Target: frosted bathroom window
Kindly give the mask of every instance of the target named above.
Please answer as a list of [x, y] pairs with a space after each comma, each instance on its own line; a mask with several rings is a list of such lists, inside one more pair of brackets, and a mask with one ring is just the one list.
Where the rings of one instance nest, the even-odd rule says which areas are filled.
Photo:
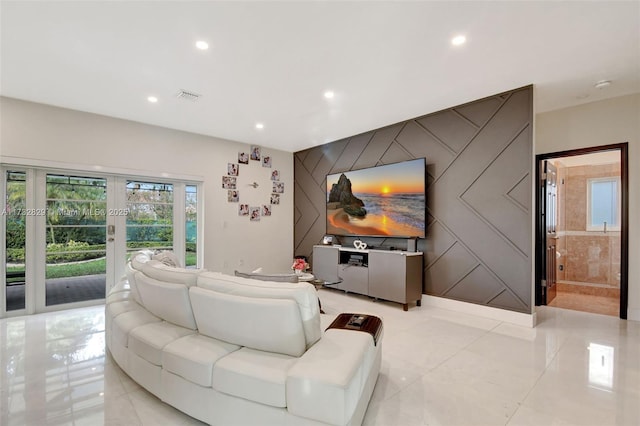
[[606, 222], [606, 231], [620, 230], [620, 179], [616, 177], [611, 178], [605, 178], [589, 179], [587, 182], [588, 203], [587, 208], [587, 231], [604, 231]]

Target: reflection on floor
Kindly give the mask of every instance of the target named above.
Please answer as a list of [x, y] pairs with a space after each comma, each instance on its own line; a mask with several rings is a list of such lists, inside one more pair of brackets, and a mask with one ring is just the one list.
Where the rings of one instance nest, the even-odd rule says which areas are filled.
[[[537, 309], [538, 325], [534, 328], [521, 327], [495, 320], [424, 306], [413, 306], [405, 313], [399, 304], [380, 302], [330, 289], [319, 289], [319, 295], [328, 314], [347, 312], [373, 313], [384, 319], [382, 368], [364, 420], [364, 426], [469, 425], [640, 425], [640, 322], [622, 320], [613, 317], [542, 306]], [[97, 306], [0, 320], [0, 426], [45, 425], [203, 425], [165, 404], [132, 381], [112, 360], [104, 346], [104, 306]]]
[[612, 316], [619, 317], [620, 305], [620, 290], [607, 288], [571, 284], [560, 282], [557, 285], [557, 293], [556, 298], [548, 305], [555, 307]]
[[[106, 274], [97, 274], [95, 275], [49, 279], [45, 280], [46, 286], [46, 306], [100, 299], [105, 299], [106, 279]], [[9, 311], [25, 308], [25, 283], [11, 285], [6, 287], [6, 310]]]

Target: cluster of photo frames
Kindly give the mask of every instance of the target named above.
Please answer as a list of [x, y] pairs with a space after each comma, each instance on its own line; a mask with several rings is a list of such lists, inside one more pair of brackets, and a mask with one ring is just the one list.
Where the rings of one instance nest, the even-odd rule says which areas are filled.
[[280, 197], [284, 192], [284, 182], [280, 182], [280, 171], [273, 169], [271, 173], [272, 192], [270, 196], [270, 203], [259, 206], [250, 206], [247, 204], [240, 203], [240, 196], [237, 181], [240, 171], [240, 165], [244, 164], [247, 165], [251, 161], [260, 161], [263, 167], [272, 168], [272, 157], [270, 156], [261, 154], [261, 147], [252, 145], [250, 153], [244, 152], [239, 152], [238, 155], [237, 163], [228, 163], [227, 171], [227, 175], [222, 176], [222, 188], [227, 190], [227, 202], [239, 203], [238, 212], [239, 216], [248, 216], [251, 221], [259, 221], [262, 216], [271, 216], [273, 205], [280, 205]]

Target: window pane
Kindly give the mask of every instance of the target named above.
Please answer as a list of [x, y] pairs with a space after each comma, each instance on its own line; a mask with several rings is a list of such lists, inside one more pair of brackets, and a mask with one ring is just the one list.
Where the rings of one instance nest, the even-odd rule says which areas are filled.
[[193, 185], [187, 185], [185, 188], [185, 210], [186, 208], [185, 215], [186, 220], [185, 227], [185, 236], [186, 240], [185, 244], [186, 250], [185, 266], [197, 266], [197, 186]]
[[127, 204], [128, 213], [127, 218], [127, 246], [129, 251], [143, 248], [160, 249], [165, 249], [169, 250], [173, 248], [173, 185], [169, 184], [135, 181], [129, 181], [126, 188]]
[[106, 285], [106, 179], [100, 178], [47, 174], [46, 179], [47, 202], [46, 221], [46, 306], [104, 298]]
[[6, 197], [4, 209], [6, 225], [6, 253], [5, 257], [6, 267], [6, 311], [25, 309], [25, 257], [26, 223], [27, 212], [26, 207], [26, 174], [22, 172], [15, 172], [7, 171], [6, 176]]
[[613, 226], [618, 224], [617, 213], [617, 180], [600, 180], [591, 182], [591, 204], [590, 208], [591, 212], [591, 226], [601, 226], [605, 221], [608, 226]]

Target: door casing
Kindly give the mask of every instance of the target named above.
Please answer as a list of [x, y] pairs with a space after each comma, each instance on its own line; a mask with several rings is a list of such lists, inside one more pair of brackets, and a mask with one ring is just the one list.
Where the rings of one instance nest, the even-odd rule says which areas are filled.
[[[629, 239], [628, 235], [629, 221], [629, 189], [628, 166], [628, 142], [570, 150], [536, 155], [536, 184], [539, 189], [542, 176], [540, 164], [544, 161], [552, 158], [565, 157], [588, 154], [599, 152], [616, 150], [620, 151], [621, 173], [621, 236], [620, 281], [620, 304], [619, 317], [627, 320], [628, 300], [628, 253]], [[546, 232], [543, 213], [544, 203], [541, 197], [546, 196], [545, 192], [538, 189], [536, 198], [535, 245], [535, 278], [534, 289], [536, 305], [545, 305], [544, 290], [542, 283], [546, 276], [544, 257], [547, 251], [546, 242]]]

